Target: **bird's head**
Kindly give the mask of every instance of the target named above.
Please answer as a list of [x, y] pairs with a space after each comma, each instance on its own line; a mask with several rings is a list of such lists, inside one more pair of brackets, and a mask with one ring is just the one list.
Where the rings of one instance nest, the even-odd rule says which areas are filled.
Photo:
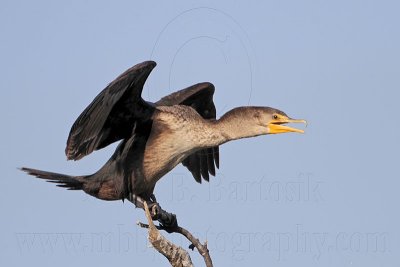
[[306, 120], [300, 119], [294, 119], [290, 118], [287, 114], [277, 109], [266, 107], [262, 108], [256, 109], [256, 114], [259, 114], [260, 118], [260, 123], [267, 128], [267, 134], [277, 134], [291, 132], [304, 133], [304, 130], [299, 129], [284, 125], [290, 123], [302, 123], [307, 124]]
[[225, 122], [232, 121], [227, 125], [237, 125], [235, 132], [240, 132], [240, 134], [238, 135], [247, 137], [268, 134], [277, 134], [291, 132], [304, 133], [304, 130], [299, 129], [284, 125], [290, 123], [306, 123], [306, 121], [301, 119], [292, 119], [285, 113], [277, 109], [268, 107], [238, 107], [226, 113], [220, 120]]

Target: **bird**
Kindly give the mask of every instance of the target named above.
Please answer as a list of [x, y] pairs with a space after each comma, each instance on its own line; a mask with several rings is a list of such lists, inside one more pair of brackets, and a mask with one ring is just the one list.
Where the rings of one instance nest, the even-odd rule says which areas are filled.
[[[78, 160], [119, 140], [120, 142], [110, 159], [96, 172], [90, 175], [73, 176], [23, 167], [21, 169], [29, 174], [56, 184], [61, 187], [71, 190], [82, 190], [93, 197], [103, 200], [128, 200], [143, 209], [143, 202], [156, 203], [154, 191], [157, 182], [181, 162], [192, 174], [196, 182], [209, 181], [210, 175], [214, 177], [219, 166], [219, 146], [230, 141], [263, 135], [276, 134], [291, 132], [304, 133], [304, 130], [286, 126], [287, 123], [306, 123], [306, 120], [292, 119], [282, 111], [271, 107], [247, 106], [234, 108], [217, 119], [215, 106], [213, 99], [215, 88], [211, 82], [198, 83], [164, 97], [154, 103], [146, 101], [142, 98], [143, 87], [149, 75], [156, 65], [155, 61], [145, 61], [130, 68], [124, 72], [102, 90], [79, 116], [72, 126], [68, 137], [65, 152], [68, 160]], [[168, 224], [173, 218], [164, 218], [164, 224]]]

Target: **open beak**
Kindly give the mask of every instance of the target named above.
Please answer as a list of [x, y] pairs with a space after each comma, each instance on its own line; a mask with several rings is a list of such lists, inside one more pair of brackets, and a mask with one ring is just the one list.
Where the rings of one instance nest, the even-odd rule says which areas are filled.
[[304, 133], [304, 130], [298, 129], [283, 125], [283, 124], [290, 123], [303, 123], [307, 125], [307, 121], [306, 120], [298, 119], [293, 119], [286, 117], [282, 116], [278, 117], [278, 118], [273, 120], [268, 124], [269, 134], [278, 134], [282, 133], [291, 132]]

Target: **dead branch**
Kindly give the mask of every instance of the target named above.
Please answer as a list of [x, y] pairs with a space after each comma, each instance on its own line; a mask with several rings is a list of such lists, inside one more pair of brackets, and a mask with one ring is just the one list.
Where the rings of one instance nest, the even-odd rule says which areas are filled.
[[154, 224], [149, 210], [146, 202], [144, 202], [145, 212], [149, 224], [148, 227], [149, 231], [148, 238], [150, 242], [157, 251], [165, 256], [173, 267], [193, 267], [193, 265], [189, 253], [181, 247], [175, 245], [164, 237], [159, 231]]
[[149, 241], [158, 252], [162, 254], [168, 259], [172, 266], [181, 266], [179, 267], [193, 266], [189, 253], [181, 247], [177, 246], [165, 238], [158, 230], [164, 230], [170, 233], [177, 233], [181, 234], [187, 238], [192, 244], [188, 247], [193, 250], [195, 246], [204, 260], [207, 267], [213, 267], [212, 261], [207, 246], [207, 241], [204, 245], [187, 230], [179, 226], [172, 228], [165, 229], [167, 228], [160, 226], [154, 225], [151, 214], [146, 202], [144, 202], [144, 206], [147, 219], [149, 224], [148, 225], [143, 223], [137, 222], [140, 227], [149, 229]]

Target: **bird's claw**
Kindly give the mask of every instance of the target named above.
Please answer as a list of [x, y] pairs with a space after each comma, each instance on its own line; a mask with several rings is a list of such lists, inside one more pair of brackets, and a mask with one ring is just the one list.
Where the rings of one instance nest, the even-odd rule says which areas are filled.
[[160, 228], [161, 227], [166, 231], [169, 233], [172, 233], [178, 226], [176, 215], [171, 213], [165, 212], [164, 216], [158, 220], [160, 224]]
[[158, 220], [160, 224], [160, 228], [161, 227], [166, 231], [170, 233], [179, 226], [178, 225], [177, 219], [175, 214], [167, 212], [161, 208], [159, 204], [155, 202], [149, 204], [149, 208], [151, 212], [152, 219], [154, 220]]

